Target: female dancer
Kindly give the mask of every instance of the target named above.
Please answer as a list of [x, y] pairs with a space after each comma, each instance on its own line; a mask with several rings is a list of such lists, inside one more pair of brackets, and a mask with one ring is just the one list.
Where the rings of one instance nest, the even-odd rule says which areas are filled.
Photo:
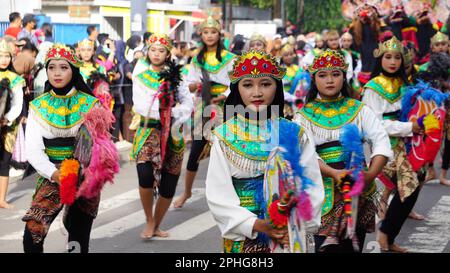
[[[395, 239], [413, 207], [417, 199], [419, 192], [419, 182], [418, 178], [406, 156], [405, 142], [401, 137], [410, 137], [415, 133], [422, 133], [422, 129], [417, 122], [403, 122], [399, 121], [399, 116], [401, 108], [401, 99], [403, 95], [401, 88], [408, 83], [404, 66], [404, 49], [402, 43], [395, 37], [385, 39], [374, 52], [376, 60], [375, 66], [371, 76], [372, 79], [364, 86], [364, 92], [362, 101], [372, 109], [377, 117], [382, 120], [382, 123], [390, 138], [391, 144], [394, 154], [394, 160], [385, 166], [381, 175], [381, 180], [395, 182], [397, 190], [387, 210], [379, 230], [379, 236], [378, 241], [383, 251], [406, 252], [407, 250], [395, 244]], [[382, 200], [387, 203], [386, 195]]]
[[[170, 102], [167, 106], [159, 97], [165, 90], [159, 76], [169, 63], [172, 44], [167, 35], [153, 34], [149, 40], [149, 48], [146, 58], [139, 59], [133, 72], [133, 101], [136, 113], [140, 115], [140, 123], [135, 135], [131, 157], [136, 160], [140, 195], [146, 218], [146, 225], [141, 234], [141, 238], [148, 239], [154, 236], [167, 237], [168, 233], [160, 229], [160, 224], [172, 201], [180, 173], [184, 150], [184, 140], [164, 132], [171, 132], [172, 125], [180, 125], [188, 119], [193, 109], [192, 99], [187, 88], [174, 86], [174, 103], [180, 103], [175, 107]], [[159, 197], [156, 203], [155, 211], [153, 214], [153, 198], [155, 190], [159, 190]], [[181, 71], [175, 71], [172, 80], [180, 78]], [[168, 109], [174, 119], [173, 124], [167, 114]]]
[[[304, 200], [301, 194], [297, 203], [299, 210], [306, 209], [304, 205], [309, 198], [309, 220], [305, 222], [304, 227], [308, 233], [315, 233], [320, 221], [320, 210], [323, 199], [323, 190], [319, 168], [313, 145], [305, 130], [296, 124], [283, 118], [283, 109], [284, 101], [282, 79], [286, 71], [276, 63], [276, 59], [269, 54], [251, 51], [238, 58], [230, 75], [231, 81], [231, 93], [225, 103], [226, 121], [214, 130], [212, 150], [206, 182], [206, 196], [209, 206], [222, 234], [225, 253], [236, 252], [240, 253], [277, 251], [271, 245], [271, 240], [286, 245], [292, 238], [284, 225], [278, 226], [272, 214], [267, 212], [268, 203], [277, 204], [275, 200], [282, 197], [281, 193], [270, 178], [274, 169], [270, 162], [273, 157], [273, 148], [279, 146], [296, 155], [289, 160], [295, 179], [302, 180], [302, 187], [309, 184], [305, 191], [309, 197]], [[287, 167], [281, 171], [289, 172]], [[291, 244], [290, 251], [295, 251]], [[283, 180], [276, 181], [281, 185]], [[279, 137], [283, 134], [283, 140]], [[286, 154], [281, 155], [286, 158]], [[278, 178], [278, 173], [274, 174]]]
[[[86, 190], [86, 186], [90, 186], [98, 183], [100, 179], [112, 180], [114, 172], [118, 172], [118, 154], [108, 132], [111, 126], [113, 117], [109, 111], [99, 106], [98, 101], [92, 94], [86, 85], [79, 71], [81, 63], [75, 55], [74, 51], [65, 45], [55, 44], [49, 50], [46, 55], [45, 64], [48, 79], [44, 94], [33, 100], [30, 104], [26, 133], [26, 156], [28, 161], [39, 174], [36, 189], [31, 206], [22, 220], [26, 222], [23, 240], [24, 252], [43, 252], [44, 241], [52, 223], [62, 209], [64, 204], [68, 205], [64, 214], [64, 224], [69, 234], [68, 240], [78, 242], [82, 253], [88, 252], [91, 227], [97, 214], [100, 198], [99, 190]], [[79, 146], [80, 128], [87, 128], [88, 133], [84, 130], [83, 136], [89, 135], [94, 148], [90, 148], [91, 153], [84, 149], [82, 153], [78, 152], [78, 159], [84, 164], [82, 158], [88, 158], [89, 163], [83, 166], [83, 180], [79, 186], [78, 178], [74, 178], [75, 185], [71, 188], [66, 184], [68, 172], [63, 167], [67, 159], [75, 157]], [[73, 171], [74, 177], [78, 177], [78, 171]], [[104, 166], [102, 162], [108, 164], [112, 169]], [[93, 125], [92, 121], [98, 121]]]
[[[210, 17], [201, 24], [199, 29], [203, 45], [198, 55], [193, 58], [186, 81], [190, 91], [201, 95], [201, 102], [196, 104], [194, 115], [194, 139], [192, 143], [185, 178], [185, 188], [183, 194], [177, 198], [174, 204], [174, 208], [181, 208], [192, 193], [192, 188], [197, 172], [199, 165], [199, 161], [209, 155], [210, 143], [210, 130], [216, 125], [221, 123], [221, 114], [224, 101], [229, 93], [229, 81], [228, 72], [231, 71], [233, 62], [235, 55], [225, 50], [220, 37], [221, 27], [219, 22], [211, 17]], [[211, 124], [211, 128], [207, 128], [208, 120]], [[211, 112], [218, 113], [214, 116]], [[205, 106], [208, 110], [204, 112]]]
[[23, 98], [23, 92], [22, 88], [26, 85], [24, 79], [15, 73], [13, 68], [12, 61], [14, 50], [5, 39], [0, 39], [0, 115], [1, 137], [0, 160], [0, 208], [4, 208], [9, 209], [14, 207], [6, 202], [6, 197], [9, 181], [9, 177], [10, 163], [14, 146], [17, 126], [19, 126], [18, 118], [22, 110]]
[[[316, 252], [355, 252], [362, 251], [366, 234], [374, 231], [376, 208], [375, 201], [376, 186], [374, 180], [392, 154], [388, 136], [382, 125], [370, 108], [350, 97], [351, 89], [345, 77], [347, 65], [343, 56], [336, 51], [327, 49], [315, 59], [309, 70], [312, 75], [312, 86], [307, 98], [307, 103], [297, 114], [295, 120], [312, 133], [317, 152], [320, 157], [319, 165], [324, 178], [325, 198], [322, 209], [321, 227], [315, 237]], [[359, 148], [359, 154], [355, 154], [355, 158], [359, 157], [359, 170], [357, 174], [352, 172], [350, 162], [342, 156], [350, 148]], [[372, 152], [370, 158], [370, 165], [367, 171], [363, 171], [364, 167], [364, 161], [363, 142], [371, 143]], [[357, 181], [352, 188], [356, 194], [352, 197], [346, 196], [345, 185], [345, 176], [352, 173], [353, 179]], [[354, 212], [349, 206], [349, 201], [357, 203], [357, 219], [352, 219]], [[353, 147], [348, 147], [347, 140], [353, 138]], [[348, 128], [355, 128], [353, 136], [348, 134]], [[357, 188], [359, 184], [359, 198]]]

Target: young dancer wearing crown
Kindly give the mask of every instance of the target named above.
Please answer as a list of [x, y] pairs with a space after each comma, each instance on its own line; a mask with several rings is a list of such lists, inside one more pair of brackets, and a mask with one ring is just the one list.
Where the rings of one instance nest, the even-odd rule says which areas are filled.
[[299, 97], [297, 98], [295, 94], [296, 87], [293, 87], [294, 78], [295, 79], [299, 72], [303, 72], [295, 62], [296, 56], [295, 49], [289, 44], [287, 44], [281, 48], [281, 65], [286, 68], [286, 74], [283, 79], [285, 103], [284, 112], [285, 117], [290, 120], [293, 118], [295, 106], [294, 105], [297, 99], [302, 99]]
[[[193, 184], [196, 176], [199, 165], [199, 161], [209, 155], [211, 129], [216, 125], [222, 121], [221, 116], [224, 101], [229, 92], [229, 80], [228, 73], [232, 68], [233, 60], [235, 55], [225, 50], [221, 40], [221, 26], [219, 22], [210, 16], [200, 25], [199, 30], [203, 46], [198, 54], [192, 60], [186, 82], [190, 91], [200, 97], [197, 100], [194, 115], [194, 135], [189, 156], [185, 178], [185, 189], [182, 195], [177, 198], [173, 206], [180, 209], [189, 197], [190, 199]], [[205, 106], [208, 110], [204, 112]]]
[[80, 68], [80, 72], [84, 80], [88, 85], [93, 92], [93, 93], [107, 109], [113, 109], [113, 99], [109, 91], [109, 79], [106, 73], [115, 65], [108, 59], [104, 61], [104, 62], [100, 60], [95, 58], [95, 49], [94, 42], [86, 39], [79, 42], [78, 45], [79, 54], [83, 63]]
[[[431, 39], [431, 54], [440, 53], [444, 53], [449, 54], [449, 37], [445, 34], [441, 32], [437, 32]], [[428, 69], [429, 63], [430, 62], [426, 62], [426, 63], [422, 65], [419, 67], [419, 71], [425, 71]]]
[[[305, 130], [296, 124], [283, 118], [284, 95], [282, 81], [286, 69], [279, 66], [275, 58], [263, 52], [250, 51], [237, 58], [230, 76], [231, 82], [231, 92], [225, 103], [225, 122], [213, 131], [213, 142], [206, 182], [206, 196], [208, 204], [222, 234], [224, 245], [224, 252], [263, 252], [280, 251], [276, 244], [287, 245], [290, 252], [305, 251], [303, 241], [298, 244], [294, 243], [301, 237], [296, 237], [294, 231], [288, 235], [286, 220], [290, 222], [290, 227], [296, 227], [290, 220], [297, 219], [302, 221], [300, 228], [309, 233], [315, 233], [320, 222], [320, 210], [323, 199], [323, 190], [319, 168], [313, 145]], [[284, 220], [275, 212], [282, 210], [286, 212]]]
[[[192, 99], [186, 86], [172, 86], [173, 92], [172, 103], [165, 104], [164, 100], [165, 88], [170, 81], [174, 82], [181, 77], [181, 71], [174, 71], [171, 79], [165, 79], [165, 83], [159, 78], [169, 63], [172, 44], [167, 35], [159, 34], [153, 34], [149, 39], [147, 57], [139, 59], [133, 72], [133, 101], [136, 113], [140, 115], [141, 120], [134, 139], [131, 157], [136, 160], [140, 195], [146, 218], [146, 225], [141, 234], [141, 238], [148, 239], [154, 236], [167, 237], [169, 234], [159, 228], [165, 214], [170, 206], [180, 174], [184, 151], [184, 140], [175, 138], [171, 134], [173, 124], [181, 124], [190, 118], [193, 107]], [[156, 188], [160, 191], [153, 214], [153, 198]], [[174, 107], [175, 103], [179, 104]]]
[[[315, 237], [316, 252], [361, 252], [364, 245], [366, 233], [373, 232], [375, 228], [375, 221], [376, 207], [374, 202], [376, 189], [374, 180], [392, 154], [388, 136], [381, 123], [369, 107], [350, 97], [351, 88], [345, 78], [347, 66], [343, 56], [336, 51], [328, 49], [316, 57], [309, 68], [312, 78], [312, 86], [307, 97], [307, 104], [295, 115], [295, 121], [311, 132], [320, 160], [319, 163], [325, 190], [325, 198], [322, 208], [321, 226]], [[364, 163], [363, 142], [371, 143], [372, 152], [370, 158], [370, 167], [364, 172]], [[351, 148], [358, 152], [351, 156], [355, 159], [355, 166], [349, 158], [344, 156]], [[346, 182], [355, 182], [351, 187], [350, 196], [347, 196]], [[353, 219], [356, 213], [357, 219]]]
[[0, 147], [0, 208], [10, 208], [14, 207], [6, 202], [6, 195], [9, 182], [9, 177], [10, 163], [15, 141], [16, 132], [15, 128], [20, 125], [17, 121], [22, 109], [23, 99], [23, 93], [22, 89], [25, 85], [24, 79], [15, 73], [13, 68], [12, 61], [14, 53], [8, 42], [4, 39], [0, 39], [0, 118], [1, 134], [0, 138], [1, 142]]
[[[69, 47], [59, 44], [55, 44], [47, 52], [45, 62], [48, 80], [45, 89], [45, 93], [31, 102], [27, 123], [26, 138], [26, 156], [28, 161], [39, 174], [36, 189], [30, 208], [22, 220], [26, 222], [23, 240], [24, 252], [43, 252], [44, 241], [52, 223], [65, 205], [66, 209], [63, 218], [64, 224], [69, 234], [68, 238], [69, 242], [75, 241], [79, 246], [78, 250], [84, 253], [88, 252], [91, 227], [97, 214], [100, 198], [100, 191], [106, 181], [112, 182], [114, 174], [118, 172], [119, 167], [118, 163], [119, 157], [110, 135], [109, 131], [112, 125], [113, 116], [109, 111], [101, 107], [86, 85], [80, 73], [79, 68], [82, 64]], [[90, 144], [83, 144], [83, 138]]]
[[[418, 178], [406, 156], [405, 142], [402, 138], [410, 137], [414, 134], [420, 134], [424, 131], [417, 122], [405, 122], [399, 121], [402, 105], [401, 100], [403, 95], [402, 91], [402, 87], [408, 83], [404, 67], [404, 50], [402, 44], [395, 36], [391, 38], [379, 43], [378, 47], [374, 52], [376, 63], [369, 82], [364, 86], [363, 97], [362, 101], [372, 109], [377, 117], [382, 120], [382, 123], [390, 138], [391, 144], [394, 154], [394, 159], [386, 165], [379, 177], [389, 189], [391, 183], [397, 190], [386, 212], [379, 230], [379, 236], [378, 240], [382, 250], [387, 251], [402, 252], [406, 252], [407, 250], [395, 244], [395, 238], [399, 233], [403, 224], [414, 206], [419, 193], [419, 182]], [[382, 197], [382, 214], [387, 200], [387, 196]]]

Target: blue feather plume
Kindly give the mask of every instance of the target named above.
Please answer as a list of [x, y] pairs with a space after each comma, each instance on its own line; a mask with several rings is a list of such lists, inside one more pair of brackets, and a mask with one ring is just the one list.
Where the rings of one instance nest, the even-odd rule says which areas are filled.
[[362, 138], [358, 128], [355, 124], [348, 124], [344, 126], [343, 125], [340, 140], [343, 150], [342, 158], [346, 165], [346, 169], [355, 168], [352, 174], [353, 178], [357, 180], [359, 174], [363, 169], [365, 159]]
[[419, 80], [417, 84], [412, 86], [404, 87], [406, 88], [406, 92], [402, 99], [402, 109], [400, 117], [400, 121], [408, 121], [408, 115], [415, 104], [419, 95], [423, 100], [428, 102], [431, 101], [435, 102], [438, 107], [442, 106], [445, 100], [447, 100], [449, 95], [442, 92], [432, 87], [429, 83]]

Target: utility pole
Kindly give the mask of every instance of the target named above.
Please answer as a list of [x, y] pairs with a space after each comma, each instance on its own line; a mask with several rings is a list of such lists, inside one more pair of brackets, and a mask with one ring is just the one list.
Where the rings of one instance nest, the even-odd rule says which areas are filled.
[[143, 35], [144, 31], [145, 33], [147, 29], [147, 2], [150, 2], [150, 0], [131, 0], [131, 33], [134, 35]]
[[222, 20], [224, 27], [226, 27], [227, 21], [226, 3], [226, 0], [222, 0]]

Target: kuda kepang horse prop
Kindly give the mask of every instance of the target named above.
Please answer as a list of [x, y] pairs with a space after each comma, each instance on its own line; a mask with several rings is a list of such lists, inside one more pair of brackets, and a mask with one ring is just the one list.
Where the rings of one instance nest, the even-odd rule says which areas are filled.
[[444, 107], [444, 101], [449, 97], [438, 90], [433, 88], [425, 82], [420, 81], [415, 85], [406, 88], [406, 92], [402, 100], [402, 104], [401, 121], [417, 122], [423, 130], [425, 134], [414, 134], [412, 138], [407, 144], [407, 157], [412, 166], [415, 172], [428, 163], [433, 163], [436, 156], [440, 148], [443, 134], [446, 111]]
[[[278, 130], [272, 129], [272, 139], [279, 139], [279, 144], [272, 148], [268, 158], [264, 178], [262, 196], [257, 192], [255, 196], [256, 203], [261, 203], [260, 207], [266, 207], [265, 218], [269, 220], [273, 228], [278, 229], [287, 228], [289, 233], [289, 246], [286, 251], [300, 253], [308, 252], [308, 247], [304, 222], [308, 221], [312, 219], [312, 207], [310, 198], [307, 192], [308, 188], [314, 186], [314, 182], [303, 174], [303, 168], [300, 163], [301, 152], [299, 146], [299, 139], [298, 137], [300, 128], [295, 124], [280, 120]], [[275, 241], [270, 241], [270, 246], [274, 253], [277, 246]], [[282, 131], [284, 136], [292, 136], [277, 138], [276, 135]]]

